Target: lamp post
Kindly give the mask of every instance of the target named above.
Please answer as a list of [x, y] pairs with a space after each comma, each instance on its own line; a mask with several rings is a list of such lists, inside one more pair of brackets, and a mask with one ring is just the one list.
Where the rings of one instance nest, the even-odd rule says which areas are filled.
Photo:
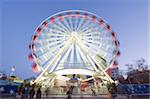
[[15, 70], [15, 66], [14, 65], [11, 69], [11, 73], [10, 76], [14, 76], [14, 73], [16, 69]]

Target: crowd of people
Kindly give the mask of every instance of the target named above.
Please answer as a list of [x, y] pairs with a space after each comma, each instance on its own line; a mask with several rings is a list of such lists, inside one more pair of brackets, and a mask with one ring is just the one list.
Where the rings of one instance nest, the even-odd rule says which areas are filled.
[[[32, 84], [28, 83], [25, 82], [19, 86], [17, 92], [17, 93], [21, 98], [22, 99], [32, 99], [36, 98], [37, 99], [41, 99], [43, 94], [45, 94], [45, 97], [48, 97], [49, 93], [49, 88], [44, 89], [46, 90], [41, 90], [41, 86], [37, 84], [35, 84], [35, 83], [31, 85]], [[112, 85], [111, 83], [109, 87], [108, 85], [108, 89], [110, 94], [110, 99], [116, 99], [117, 95], [117, 88], [115, 84], [116, 83], [112, 83]], [[70, 86], [69, 88], [68, 86], [68, 89], [66, 93], [67, 97], [67, 99], [72, 99], [73, 91], [75, 87], [74, 86]], [[91, 88], [91, 90], [94, 96], [96, 96], [96, 92]]]
[[[29, 85], [31, 84], [21, 84], [18, 88], [17, 94], [22, 98], [20, 99], [31, 99], [36, 98], [37, 99], [41, 99], [42, 95], [42, 93], [41, 86], [35, 84]], [[49, 92], [48, 91], [48, 87], [45, 91], [45, 95], [47, 96]]]

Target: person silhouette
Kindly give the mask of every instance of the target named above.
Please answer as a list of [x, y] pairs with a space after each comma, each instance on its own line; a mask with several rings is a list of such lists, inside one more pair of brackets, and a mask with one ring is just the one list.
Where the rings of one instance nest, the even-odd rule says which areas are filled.
[[41, 99], [42, 92], [41, 91], [41, 87], [39, 87], [36, 94], [36, 99]]
[[33, 85], [29, 93], [29, 99], [33, 99], [35, 94], [35, 91]]
[[72, 99], [71, 94], [72, 96], [73, 90], [73, 86], [71, 86], [67, 92], [67, 99]]

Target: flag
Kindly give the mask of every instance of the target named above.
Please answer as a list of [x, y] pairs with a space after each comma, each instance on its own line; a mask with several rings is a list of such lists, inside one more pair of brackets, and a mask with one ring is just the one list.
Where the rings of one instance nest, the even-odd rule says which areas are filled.
[[[5, 80], [1, 82], [0, 88], [0, 92], [1, 96], [2, 94], [7, 95], [5, 94], [12, 96], [10, 95], [15, 95], [17, 92], [18, 86], [22, 85], [20, 84], [22, 83], [18, 83], [10, 81]], [[0, 99], [2, 98], [0, 95], [1, 98]]]

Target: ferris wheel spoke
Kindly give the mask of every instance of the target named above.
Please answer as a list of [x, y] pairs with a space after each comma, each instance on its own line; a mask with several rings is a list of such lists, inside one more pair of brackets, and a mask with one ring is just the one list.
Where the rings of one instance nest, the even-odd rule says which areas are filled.
[[87, 44], [91, 47], [97, 48], [98, 46], [99, 48], [99, 44], [92, 42], [94, 43], [87, 41], [86, 40], [84, 44], [86, 44], [87, 46]]
[[100, 63], [100, 64], [96, 61], [92, 55], [92, 54], [89, 53], [90, 58], [93, 60], [103, 73], [109, 80], [109, 81], [114, 82], [108, 75], [104, 70], [101, 65], [104, 65]]
[[49, 39], [50, 36], [54, 37], [61, 36], [65, 36], [63, 34], [58, 31], [51, 31], [53, 32], [49, 32], [41, 34], [40, 37], [47, 38], [48, 37]]
[[64, 42], [60, 42], [58, 45], [58, 48], [62, 48], [65, 44]]
[[86, 49], [85, 51], [85, 47], [82, 43], [78, 43], [79, 45], [82, 49], [84, 51], [87, 53], [88, 53], [88, 54], [92, 60], [96, 63], [96, 66], [97, 64], [100, 69], [101, 71], [102, 69], [102, 71], [107, 77], [110, 81], [114, 81], [107, 75], [109, 74], [106, 74], [106, 73], [96, 60], [95, 60], [93, 56], [89, 51], [90, 50], [86, 48]]
[[97, 32], [99, 35], [99, 30], [98, 32], [97, 28], [93, 27], [85, 27], [87, 28], [81, 31], [85, 33], [85, 34], [89, 34], [91, 33], [94, 34], [92, 33]]
[[42, 65], [45, 69], [46, 67], [51, 61], [54, 57], [54, 55], [50, 56], [52, 57], [48, 57], [50, 58], [48, 59], [44, 62], [43, 63]]
[[76, 18], [75, 16], [74, 21], [75, 19], [74, 24], [75, 22], [74, 27], [74, 31], [77, 31], [78, 23], [79, 25], [80, 20], [77, 16]]
[[[45, 35], [44, 37], [44, 35], [40, 37], [43, 39], [39, 39], [40, 42], [44, 42], [44, 40], [47, 42], [52, 41], [56, 41], [63, 40], [68, 36], [60, 35], [55, 35], [51, 34], [53, 35]], [[38, 42], [38, 41], [37, 40], [37, 42]]]
[[88, 59], [92, 66], [96, 72], [99, 72], [98, 68], [96, 67], [94, 62], [93, 62], [89, 56], [87, 56]]
[[[43, 68], [43, 62], [44, 64], [46, 60], [47, 61], [48, 58], [43, 55], [40, 56], [36, 58], [37, 62], [39, 62], [41, 67], [41, 64]], [[49, 55], [50, 55], [50, 54], [49, 53]], [[51, 57], [50, 56], [50, 58], [51, 58]]]
[[58, 26], [58, 30], [60, 28], [62, 30], [64, 31], [62, 32], [67, 32], [69, 30], [60, 22], [62, 21], [58, 21], [54, 23], [56, 24], [54, 25]]
[[44, 65], [47, 63], [45, 62], [52, 60], [50, 59], [48, 60], [43, 57], [35, 59], [38, 61], [36, 62], [39, 62], [41, 67], [44, 68], [46, 67]]
[[73, 31], [74, 31], [73, 27], [73, 23], [72, 20], [73, 22], [72, 18], [74, 17], [69, 17], [68, 20], [70, 22], [68, 22], [72, 32]]
[[[45, 48], [49, 46], [50, 45], [52, 45], [57, 43], [52, 42], [54, 43], [51, 42], [49, 45], [49, 43], [48, 41], [39, 41], [34, 45], [38, 46], [40, 48]], [[37, 44], [38, 45], [36, 45], [36, 44]]]
[[71, 53], [72, 47], [71, 45], [66, 52], [64, 54], [61, 61], [60, 62], [60, 63], [64, 63], [67, 62], [67, 58], [68, 58], [70, 51]]
[[77, 33], [76, 28], [77, 30], [77, 26], [78, 22], [77, 24], [78, 20], [76, 17], [73, 17], [72, 20], [72, 25], [73, 31], [76, 31]]
[[[55, 43], [59, 42], [60, 41], [66, 41], [67, 40], [67, 36], [63, 37], [65, 36], [56, 36], [58, 37], [48, 38], [47, 37], [47, 41], [50, 43], [54, 43], [53, 42], [53, 41], [57, 41]], [[51, 42], [51, 41], [52, 41], [52, 42]]]
[[[59, 55], [63, 54], [61, 53], [65, 51], [69, 44], [70, 43], [66, 43], [64, 47], [62, 48], [61, 49], [56, 55], [53, 59], [54, 60], [50, 61], [50, 63], [46, 66], [44, 70], [38, 77], [35, 81], [36, 82], [40, 80], [40, 79], [49, 68], [55, 60], [59, 57], [61, 56]], [[49, 71], [52, 72], [54, 68], [55, 67], [51, 67], [53, 68]]]
[[78, 45], [76, 45], [76, 47], [78, 51], [81, 56], [82, 60], [83, 58], [84, 63], [88, 63], [88, 61], [84, 54], [86, 52], [82, 52]]
[[43, 66], [45, 68], [49, 62], [53, 59], [53, 56], [49, 57], [46, 59], [47, 60], [40, 62], [42, 63], [41, 66]]
[[56, 22], [51, 25], [55, 25], [53, 26], [57, 27], [57, 29], [61, 29], [59, 30], [66, 32], [70, 29], [67, 27], [63, 25], [65, 24], [62, 24], [62, 23], [64, 19], [63, 17], [63, 20], [59, 21], [61, 20], [54, 21]]
[[55, 24], [56, 25], [51, 25], [49, 29], [46, 34], [50, 32], [52, 33], [59, 34], [65, 33], [63, 32], [65, 31], [60, 28]]
[[58, 26], [56, 30], [60, 28], [61, 31], [62, 29], [62, 33], [68, 33], [69, 32], [68, 28], [64, 26], [64, 23], [63, 25], [61, 21], [58, 21], [54, 24], [57, 26]]
[[65, 23], [66, 27], [68, 27], [69, 30], [71, 33], [72, 29], [70, 25], [69, 18], [65, 18], [64, 21], [64, 25]]
[[80, 28], [81, 31], [83, 31], [88, 28], [93, 28], [93, 23], [92, 25], [91, 21], [86, 20], [88, 21], [84, 23], [86, 24], [83, 24]]
[[63, 35], [63, 34], [65, 31], [60, 29], [56, 27], [51, 27], [44, 33], [40, 35], [46, 35], [50, 33], [52, 34]]
[[[63, 48], [60, 49], [59, 53], [57, 53], [57, 55], [55, 56], [54, 61], [51, 62], [49, 65], [50, 66], [52, 62], [54, 62], [55, 61], [55, 58], [57, 59], [57, 56], [59, 57], [59, 59], [61, 59], [62, 55], [70, 47], [70, 43], [66, 43]], [[52, 68], [50, 70], [51, 73], [55, 69], [55, 66], [52, 66]], [[59, 56], [58, 55], [59, 55]], [[48, 68], [48, 67], [47, 67]]]
[[62, 21], [67, 28], [68, 28], [69, 32], [72, 31], [67, 20], [67, 17], [65, 17], [63, 21]]
[[36, 48], [37, 49], [33, 52], [38, 54], [37, 55], [38, 57], [39, 53], [45, 52], [45, 49], [49, 49], [49, 47], [47, 46], [45, 47], [39, 47], [38, 49]]
[[76, 46], [76, 54], [77, 60], [79, 63], [83, 63], [84, 62], [83, 59], [80, 54], [77, 48], [77, 44]]
[[82, 18], [78, 20], [81, 20], [79, 22], [76, 30], [79, 31], [80, 31], [80, 27], [86, 22], [88, 21], [83, 18]]
[[59, 26], [60, 25], [54, 24], [52, 25], [51, 26], [52, 32], [55, 31], [57, 31], [59, 33], [66, 33], [67, 31]]
[[92, 34], [96, 32], [98, 35], [100, 31], [100, 29], [99, 31], [97, 27], [87, 27], [83, 30], [81, 31], [86, 33], [84, 34], [87, 34], [92, 33]]
[[108, 50], [103, 48], [101, 48], [101, 52], [102, 51], [106, 53], [108, 53]]
[[71, 46], [73, 46], [72, 49], [70, 56], [70, 62], [73, 63], [74, 63], [75, 56], [74, 55], [74, 45]]
[[58, 48], [54, 47], [53, 49], [52, 47], [50, 51], [48, 47], [48, 49], [45, 49], [39, 48], [39, 50], [35, 52], [39, 52], [40, 51], [42, 53], [37, 54], [37, 58], [38, 56], [39, 58], [45, 55], [50, 55], [55, 54], [52, 52], [57, 52], [58, 50]]
[[61, 24], [63, 28], [64, 27], [66, 30], [65, 34], [66, 33], [69, 34], [70, 32], [70, 31], [69, 27], [67, 27], [63, 19], [60, 23], [59, 21], [60, 26]]
[[78, 45], [76, 45], [77, 55], [78, 61], [83, 64], [80, 66], [83, 66], [81, 67], [85, 69], [94, 70], [88, 65], [90, 65], [88, 59], [85, 54], [86, 53], [82, 52]]
[[61, 26], [61, 27], [65, 29], [65, 33], [67, 33], [68, 34], [70, 30], [67, 28], [65, 24], [63, 24], [63, 20], [61, 21], [57, 21], [57, 24]]
[[78, 32], [78, 28], [79, 26], [82, 22], [83, 21], [82, 18], [78, 19], [77, 17], [76, 22], [77, 22], [76, 25], [76, 30], [74, 30]]
[[[96, 46], [93, 46], [93, 44], [86, 42], [83, 43], [83, 45], [80, 41], [81, 45], [79, 46], [81, 46], [85, 45], [85, 49], [90, 50], [88, 49], [94, 50], [90, 52], [96, 53], [98, 51], [94, 48], [96, 48]], [[105, 51], [100, 49], [100, 53], [105, 53]], [[91, 48], [92, 48], [93, 49], [91, 49]]]
[[37, 57], [48, 51], [47, 49], [49, 48], [47, 47], [43, 48], [40, 48], [36, 50], [35, 49], [35, 53], [37, 53], [36, 57], [37, 55]]
[[89, 20], [87, 19], [82, 18], [83, 22], [82, 20], [78, 26], [78, 29], [76, 30], [80, 31], [82, 27], [89, 23]]
[[90, 24], [86, 26], [82, 29], [80, 30], [83, 32], [87, 33], [87, 34], [98, 31], [100, 30], [96, 30], [99, 28], [92, 26], [90, 26]]
[[[38, 54], [39, 56], [43, 55], [43, 53], [47, 53], [49, 51], [50, 47], [48, 45], [46, 49], [46, 47], [39, 47], [39, 49], [34, 52], [37, 52], [37, 56]], [[51, 48], [51, 51], [53, 51], [53, 48]], [[38, 52], [42, 53], [40, 55], [38, 53]], [[54, 46], [54, 48], [55, 48], [55, 47]], [[44, 48], [45, 48], [45, 49], [44, 50]]]
[[[70, 45], [70, 46], [66, 52], [64, 52], [63, 56], [62, 54], [62, 58], [60, 62], [61, 63], [65, 64], [64, 65], [63, 68], [65, 68], [69, 66], [70, 62], [71, 61], [67, 61], [70, 60], [70, 54], [72, 50], [72, 45]], [[58, 66], [58, 68], [59, 68], [59, 67]]]
[[94, 29], [95, 25], [94, 27], [95, 23], [93, 23], [91, 19], [87, 18], [89, 19], [86, 19], [85, 25], [84, 23], [80, 28], [81, 31], [85, 31], [83, 30], [86, 29], [90, 27], [93, 27]]
[[[77, 48], [82, 57], [85, 61], [85, 63], [90, 63], [92, 65], [90, 67], [92, 68], [86, 67], [91, 70], [91, 69], [94, 70], [98, 71], [96, 67], [94, 66], [96, 65], [91, 63], [87, 54], [88, 54], [87, 51], [86, 50], [88, 50], [89, 48], [85, 46], [83, 47], [85, 48], [82, 47], [80, 47], [82, 44], [80, 45], [79, 43], [79, 46], [77, 45]], [[86, 49], [85, 51], [84, 49], [85, 49]]]
[[[49, 50], [51, 49], [52, 52], [54, 48], [58, 48], [54, 46], [58, 45], [54, 43], [54, 44], [49, 45], [45, 45], [38, 47], [40, 48], [35, 51], [37, 52], [42, 51], [43, 49], [47, 48], [45, 49]], [[61, 41], [59, 44], [60, 45], [64, 45]], [[41, 49], [42, 49], [42, 50], [41, 50]]]
[[60, 41], [66, 41], [66, 38], [63, 38], [59, 37], [61, 38], [50, 36], [49, 37], [41, 39], [35, 42], [37, 44], [45, 44], [52, 43], [56, 43]]
[[64, 33], [68, 32], [65, 30], [63, 30], [57, 27], [53, 28], [54, 27], [50, 28], [48, 32], [47, 33], [57, 34], [64, 35]]
[[46, 68], [45, 67], [44, 65], [46, 64], [46, 62], [51, 60], [52, 59], [48, 59], [48, 60], [44, 58], [46, 57], [40, 57], [42, 58], [37, 58], [36, 61], [41, 64], [39, 64], [42, 68]]
[[82, 38], [82, 40], [84, 40], [86, 42], [92, 43], [92, 38], [88, 37], [90, 38], [85, 37], [87, 38]]

